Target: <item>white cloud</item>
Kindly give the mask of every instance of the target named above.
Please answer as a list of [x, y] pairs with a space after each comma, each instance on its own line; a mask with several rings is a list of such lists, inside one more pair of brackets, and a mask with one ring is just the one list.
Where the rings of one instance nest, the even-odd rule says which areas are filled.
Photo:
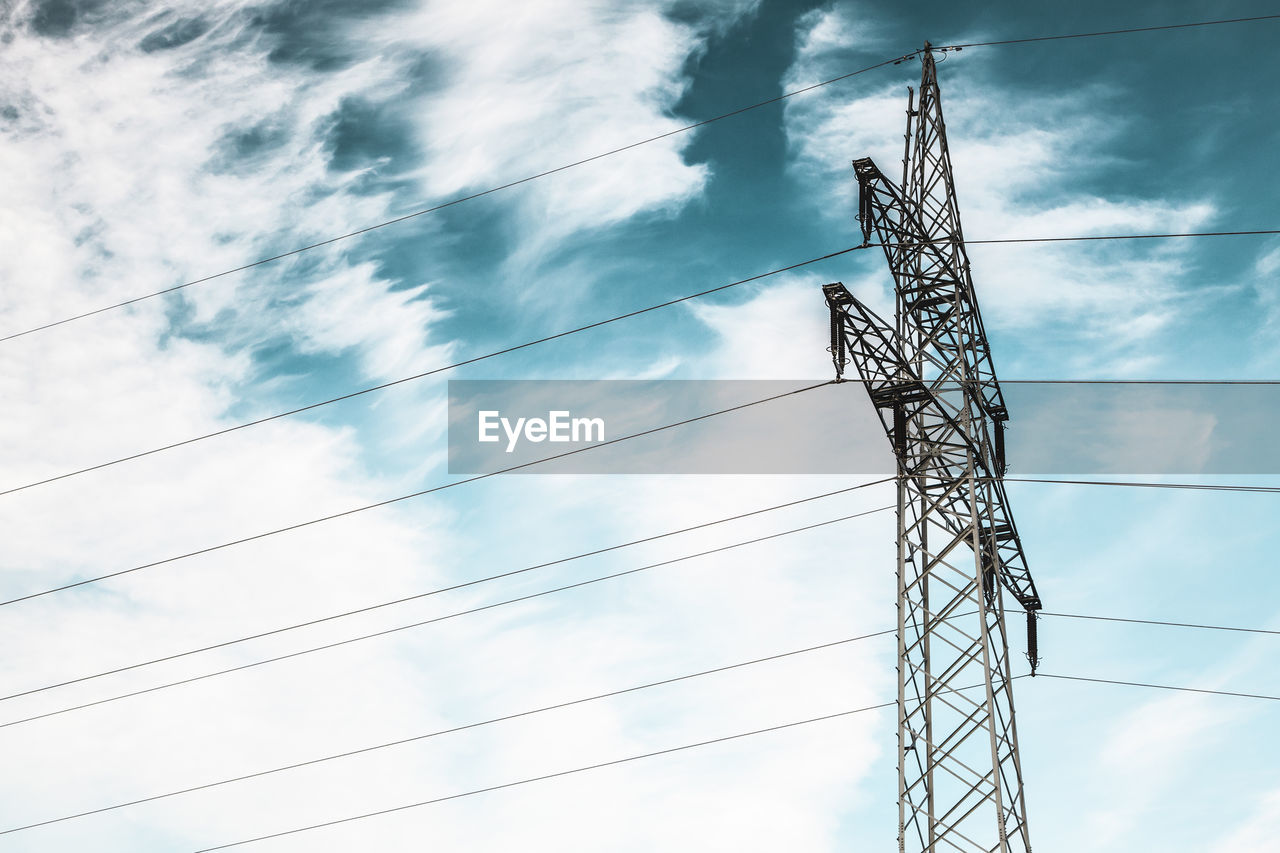
[[[0, 730], [11, 772], [0, 785], [0, 826], [6, 827], [624, 686], [851, 635], [885, 620], [890, 573], [848, 571], [846, 532], [755, 548], [361, 643]], [[138, 6], [112, 6], [75, 38], [43, 41], [20, 31], [0, 55], [3, 100], [21, 105], [19, 124], [6, 126], [0, 164], [11, 176], [0, 227], [5, 323], [19, 329], [386, 218], [394, 199], [358, 191], [360, 176], [327, 169], [326, 129], [345, 98], [404, 98], [405, 52], [367, 50], [348, 68], [322, 73], [267, 61], [271, 41], [246, 23], [247, 4], [170, 4], [170, 17], [206, 15], [213, 26], [189, 45], [145, 55], [133, 47], [161, 24]], [[1, 625], [4, 685], [13, 692], [417, 592], [632, 537], [823, 490], [825, 479], [606, 483], [519, 479], [398, 505], [131, 574], [111, 582], [11, 607]], [[170, 337], [172, 319], [158, 300], [0, 348], [4, 487], [222, 427], [289, 388], [279, 375], [259, 377], [250, 344], [282, 336], [294, 353], [335, 356], [360, 376], [390, 377], [448, 358], [429, 281], [397, 291], [348, 244], [186, 290], [176, 306], [206, 335]], [[13, 851], [188, 849], [879, 701], [888, 690], [881, 651], [859, 644], [654, 692], [8, 836]], [[707, 845], [834, 847], [842, 798], [876, 762], [884, 716], [867, 715], [666, 759], [289, 838], [276, 849], [420, 849], [425, 836], [449, 849], [596, 849], [626, 824], [626, 850]], [[530, 169], [571, 142], [586, 153], [676, 124], [666, 113], [683, 91], [682, 62], [700, 47], [699, 30], [663, 19], [657, 6], [624, 11], [548, 5], [468, 7], [475, 20], [510, 22], [498, 36], [459, 19], [455, 7], [378, 20], [382, 32], [408, 33], [427, 22], [447, 76], [421, 122], [436, 155], [419, 177], [432, 192], [469, 187], [494, 174]], [[409, 473], [369, 474], [373, 430], [288, 420], [3, 498], [5, 594], [14, 595], [154, 560], [399, 494]], [[806, 522], [793, 512], [617, 554], [1, 703], [2, 722], [383, 629]], [[594, 169], [554, 177], [523, 197], [522, 245], [638, 215], [671, 212], [699, 191], [706, 172], [682, 164], [678, 138]], [[228, 136], [258, 127], [272, 140], [252, 158], [216, 167]], [[438, 385], [422, 386], [409, 410], [439, 428]], [[721, 26], [751, 5], [723, 3], [707, 26]], [[575, 839], [564, 841], [564, 799], [575, 803]], [[639, 820], [637, 802], [663, 815], [663, 821]], [[425, 464], [408, 451], [402, 467], [419, 474]], [[372, 36], [353, 24], [353, 45]]]
[[[1222, 787], [1241, 776], [1213, 759], [1238, 744], [1231, 733], [1266, 724], [1257, 717], [1268, 710], [1246, 700], [1160, 691], [1153, 695], [1140, 692], [1132, 696], [1135, 704], [1098, 728], [1088, 760], [1090, 777], [1099, 781], [1088, 789], [1079, 791], [1073, 830], [1099, 849], [1130, 849], [1137, 839], [1149, 837], [1151, 826], [1167, 818], [1170, 802], [1186, 802], [1180, 812], [1198, 822], [1209, 821], [1205, 838], [1214, 839], [1230, 831], [1226, 816], [1236, 810], [1238, 796]], [[1177, 680], [1209, 689], [1231, 689], [1232, 683], [1255, 681], [1267, 671], [1252, 645], [1246, 645], [1216, 661], [1197, 675], [1183, 675]], [[1248, 837], [1271, 821], [1266, 801], [1248, 824], [1235, 830], [1242, 837]], [[1232, 849], [1269, 849], [1244, 845]]]
[[1274, 853], [1280, 849], [1280, 789], [1274, 789], [1256, 798], [1256, 809], [1243, 824], [1230, 830], [1229, 834], [1211, 848], [1211, 853], [1229, 853], [1242, 850], [1257, 851], [1261, 853]]
[[1257, 274], [1262, 277], [1271, 277], [1280, 271], [1280, 245], [1266, 252], [1258, 258], [1255, 264], [1255, 269]]
[[[883, 21], [874, 18], [852, 3], [840, 3], [810, 10], [799, 18], [796, 25], [798, 54], [805, 57], [831, 54], [853, 48], [862, 49], [891, 50], [888, 28]], [[810, 85], [819, 81], [817, 77], [803, 81], [802, 85]], [[792, 68], [793, 74], [805, 69]]]
[[1259, 366], [1262, 371], [1274, 370], [1277, 360], [1275, 344], [1280, 341], [1280, 271], [1280, 245], [1262, 253], [1255, 262], [1253, 272], [1253, 293], [1260, 307], [1260, 325]]
[[[428, 156], [422, 178], [433, 195], [449, 197], [538, 173], [681, 127], [685, 123], [670, 114], [686, 87], [683, 64], [702, 45], [695, 27], [675, 22], [663, 16], [665, 3], [630, 4], [624, 7], [556, 0], [515, 6], [495, 0], [463, 5], [429, 4], [401, 39], [431, 51], [441, 65], [444, 88], [423, 101], [419, 124]], [[643, 213], [672, 214], [700, 192], [708, 176], [705, 166], [684, 164], [680, 153], [694, 137], [682, 133], [601, 161], [560, 173], [513, 192], [520, 208], [521, 266], [537, 265], [568, 234], [608, 226]]]
[[729, 379], [784, 379], [829, 378], [834, 375], [830, 354], [823, 349], [829, 337], [829, 313], [820, 287], [827, 282], [815, 275], [801, 275], [783, 279], [757, 291], [741, 304], [693, 304], [691, 310], [716, 336], [719, 344], [712, 353], [697, 363], [698, 374], [710, 377]]
[[[354, 176], [329, 174], [324, 140], [334, 111], [350, 96], [392, 97], [404, 88], [398, 62], [375, 57], [335, 74], [317, 75], [268, 62], [269, 45], [254, 40], [244, 3], [224, 3], [209, 10], [205, 4], [175, 4], [168, 17], [209, 18], [210, 30], [199, 39], [170, 51], [143, 53], [135, 46], [159, 27], [154, 18], [128, 6], [105, 13], [91, 37], [56, 40], [19, 37], [6, 48], [3, 99], [19, 105], [20, 119], [10, 133], [3, 164], [15, 177], [9, 226], [0, 228], [8, 273], [18, 280], [39, 284], [45, 300], [15, 297], [6, 315], [14, 330], [199, 277], [385, 218], [389, 198], [354, 192]], [[304, 330], [310, 344], [340, 350], [354, 343], [385, 351], [388, 339], [411, 339], [424, 348], [423, 306], [388, 303], [385, 283], [375, 279], [347, 289], [344, 298], [366, 335], [359, 342], [330, 319]], [[274, 296], [243, 272], [182, 291], [196, 322], [218, 321], [238, 345], [263, 338], [277, 318], [263, 309]], [[162, 302], [152, 301], [132, 309], [152, 335], [163, 329]], [[268, 138], [263, 148], [238, 163], [230, 150], [238, 133]], [[341, 247], [328, 253], [332, 266], [344, 266]], [[280, 266], [264, 269], [268, 281], [284, 272]]]

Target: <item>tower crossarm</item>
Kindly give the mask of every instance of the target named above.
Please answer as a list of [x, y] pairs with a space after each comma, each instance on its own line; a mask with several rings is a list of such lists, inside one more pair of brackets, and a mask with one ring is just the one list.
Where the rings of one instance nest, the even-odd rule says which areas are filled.
[[954, 409], [968, 404], [987, 448], [1003, 474], [1003, 428], [1009, 414], [995, 372], [973, 288], [968, 261], [961, 237], [945, 228], [946, 217], [931, 217], [926, 222], [897, 186], [885, 176], [871, 158], [852, 161], [859, 186], [859, 219], [865, 244], [875, 237], [882, 247], [894, 278], [902, 316], [908, 319], [913, 333], [904, 343], [904, 354], [920, 363], [922, 372], [933, 388], [955, 400]]
[[842, 379], [845, 367], [851, 362], [866, 389], [905, 475], [913, 479], [922, 494], [937, 495], [936, 515], [956, 537], [968, 536], [971, 532], [971, 500], [979, 505], [978, 517], [988, 520], [977, 533], [986, 561], [1000, 581], [1026, 610], [1037, 610], [1041, 607], [999, 475], [989, 469], [979, 488], [970, 490], [966, 478], [970, 458], [983, 459], [983, 449], [971, 439], [956, 411], [925, 382], [901, 350], [896, 331], [838, 282], [823, 287], [831, 315], [832, 351], [838, 379]]
[[844, 366], [852, 362], [869, 395], [896, 454], [902, 458], [916, 455], [907, 441], [905, 423], [916, 410], [927, 410], [934, 414], [941, 427], [931, 435], [931, 450], [908, 462], [907, 472], [921, 472], [941, 446], [952, 447], [963, 454], [967, 448], [980, 455], [980, 448], [969, 439], [955, 418], [955, 413], [939, 399], [901, 352], [895, 330], [838, 282], [823, 287], [831, 313], [832, 351], [839, 381], [843, 379]]

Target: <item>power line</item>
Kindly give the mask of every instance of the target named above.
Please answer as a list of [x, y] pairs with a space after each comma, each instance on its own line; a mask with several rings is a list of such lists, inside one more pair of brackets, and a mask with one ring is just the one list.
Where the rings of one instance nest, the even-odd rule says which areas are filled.
[[1261, 634], [1280, 635], [1280, 630], [1263, 629], [1155, 620], [1117, 617], [1054, 612], [1038, 611], [1036, 615], [1063, 618], [1141, 624], [1234, 632]]
[[1280, 493], [1280, 487], [1261, 486], [1177, 483], [1161, 483], [1130, 481], [1107, 481], [1016, 477], [1003, 477], [1003, 481], [1008, 482], [1101, 486], [1110, 486], [1161, 489], [1200, 490], [1252, 493]]
[[[10, 834], [137, 805], [377, 751], [609, 698], [832, 648], [895, 633], [893, 628], [870, 633], [668, 678], [549, 705], [368, 746], [178, 789], [94, 809], [1, 830], [0, 835]], [[1042, 677], [1250, 698], [1276, 700], [1280, 698], [1266, 695], [1051, 674], [1039, 673]], [[1040, 612], [1040, 616], [1050, 616], [1257, 633], [1280, 634], [1280, 631], [1199, 624], [1047, 612]]]
[[337, 403], [514, 352], [668, 307], [867, 248], [872, 246], [854, 246], [722, 285], [522, 343], [345, 394], [158, 447], [0, 491], [0, 496], [7, 495], [163, 452]]
[[[319, 624], [538, 570], [747, 518], [891, 482], [894, 478], [888, 477], [869, 482], [762, 508], [549, 561], [329, 615], [143, 661], [22, 691], [0, 697], [1, 702], [129, 671], [239, 644]], [[1273, 630], [1130, 618], [1039, 611], [1037, 615], [1067, 618], [1266, 634], [1280, 634]]]
[[555, 460], [613, 445], [636, 438], [657, 433], [799, 394], [832, 384], [827, 381], [708, 413], [551, 456], [541, 458], [407, 494], [275, 529], [122, 570], [65, 584], [0, 602], [1, 607], [118, 577], [139, 571], [295, 530], [397, 503], [406, 500], [450, 489]]
[[767, 106], [913, 57], [919, 52], [914, 51], [903, 56], [890, 59], [691, 124], [512, 181], [314, 243], [184, 283], [0, 337], [0, 343], [124, 307], [297, 255], [518, 186], [605, 158]]
[[1213, 690], [1207, 689], [1116, 680], [1063, 675], [1038, 672], [1035, 677], [1053, 678], [1067, 680], [1140, 687], [1183, 692], [1280, 701], [1280, 696]]
[[[80, 580], [2, 601], [1, 607], [99, 582], [283, 533], [326, 522], [507, 473], [562, 458], [696, 422], [829, 385], [835, 383], [828, 381], [661, 426], [596, 444], [426, 489], [256, 534], [110, 573]], [[1130, 487], [1260, 493], [1278, 493], [1280, 487], [1259, 486], [1115, 481], [1012, 477], [1004, 477], [1003, 482]]]
[[969, 240], [958, 241], [969, 245], [988, 244], [1076, 242], [1126, 240], [1217, 237], [1226, 236], [1251, 236], [1280, 234], [1280, 229], [1201, 232], [1162, 233], [1058, 237], [1014, 238]]
[[[836, 647], [895, 633], [892, 628], [695, 672], [549, 705], [368, 746], [178, 789], [68, 815], [1, 830], [0, 835], [10, 834], [204, 790], [413, 743], [473, 729], [685, 681]], [[1039, 673], [1039, 677], [1239, 697], [1280, 700], [1275, 696], [1106, 679]], [[1155, 624], [1217, 629], [1222, 627], [1126, 619], [1117, 621], [1134, 621]], [[896, 703], [890, 702], [847, 713], [888, 707]], [[1049, 613], [1041, 613], [1052, 616], [1074, 616], [1078, 618], [1108, 618]], [[1222, 628], [1226, 630], [1252, 631], [1257, 629]]]
[[[432, 799], [314, 824], [202, 849], [195, 853], [211, 853], [215, 851], [388, 814], [550, 779], [722, 742], [894, 706], [895, 701], [850, 710], [738, 734], [558, 772]], [[1207, 694], [1280, 701], [1280, 697], [1266, 695], [1220, 691], [1133, 682], [1038, 673], [1037, 677], [1172, 690]], [[953, 691], [960, 693], [983, 685], [970, 685]], [[1019, 675], [1015, 679], [1029, 676]]]
[[654, 757], [829, 720], [893, 706], [897, 702], [888, 702], [773, 726], [618, 759], [501, 784], [362, 814], [328, 821], [202, 849], [195, 853], [206, 853], [317, 829], [393, 813], [546, 780], [552, 779]]
[[[1001, 385], [1031, 384], [1036, 385], [1161, 385], [1184, 386], [1275, 386], [1280, 385], [1280, 380], [1263, 380], [1229, 379], [1222, 380], [1206, 379], [999, 379]], [[958, 382], [954, 384], [965, 384]]]
[[[921, 51], [914, 50], [905, 54], [706, 119], [496, 186], [421, 209], [343, 234], [200, 278], [0, 337], [0, 343], [77, 321], [291, 257], [534, 181], [736, 116], [816, 90], [889, 65], [895, 65], [917, 57]], [[1280, 14], [1242, 18], [1215, 20], [1178, 24], [994, 41], [950, 44], [934, 47], [940, 51], [957, 51], [967, 48], [993, 46], [1171, 30], [1277, 19]]]
[[58, 682], [0, 697], [0, 702], [182, 658], [335, 620], [470, 587], [639, 545], [827, 498], [890, 482], [895, 478], [889, 477], [878, 480], [750, 511], [589, 551], [582, 553], [451, 585], [326, 616], [144, 661]]
[[835, 647], [867, 639], [893, 634], [897, 629], [889, 629], [723, 666], [567, 701], [387, 742], [206, 783], [12, 828], [0, 831], [0, 835], [9, 834], [211, 788], [394, 747], [503, 722], [653, 688]]
[[[1246, 379], [1031, 379], [1027, 378], [1017, 379], [1000, 378], [1000, 385], [1073, 385], [1194, 386], [1280, 386], [1280, 380]], [[982, 385], [982, 380], [949, 379], [931, 383], [930, 388], [952, 388]]]
[[692, 554], [557, 587], [400, 626], [325, 644], [270, 658], [119, 695], [0, 724], [0, 728], [5, 728], [182, 685], [339, 647], [463, 616], [491, 610], [502, 606], [531, 600], [681, 562], [831, 525], [896, 508], [890, 505], [796, 528]]
[[[1218, 491], [1246, 493], [1280, 493], [1280, 487], [1231, 484], [1160, 483], [1156, 482], [1041, 478], [1007, 476], [997, 478], [984, 476], [975, 478], [980, 481], [1011, 483], [1024, 483], [1123, 487], [1161, 489]], [[941, 480], [946, 478], [930, 475], [908, 475], [914, 478], [921, 479]]]
[[[691, 531], [870, 486], [885, 483], [887, 479], [698, 525], [599, 550], [427, 592], [412, 596], [207, 646], [0, 697], [1, 702], [152, 665], [356, 614], [509, 576]], [[474, 612], [469, 610], [413, 624], [265, 660], [72, 707], [49, 713], [0, 724], [0, 728], [24, 723], [101, 704], [226, 674], [391, 633]], [[1280, 634], [1277, 630], [1106, 616], [1037, 611], [1038, 616], [1052, 617], [1275, 635]], [[886, 511], [894, 507], [886, 506], [858, 515], [866, 515]], [[500, 602], [480, 609], [486, 609], [512, 602]], [[704, 554], [694, 554], [679, 560], [693, 559]], [[657, 564], [631, 571], [635, 572], [665, 564]], [[614, 574], [588, 582], [612, 579]], [[533, 597], [561, 591], [552, 590]], [[848, 520], [856, 515], [836, 520]]]
[[[312, 403], [132, 454], [1, 490], [0, 497], [114, 466], [341, 402], [442, 373], [679, 304], [861, 250], [880, 247], [885, 244], [869, 243], [839, 250], [742, 279], [532, 340]], [[985, 240], [965, 240], [966, 244], [998, 244], [1218, 236], [1280, 234], [1280, 229], [1247, 231], [1179, 233], [1139, 235], [1099, 235], [1080, 237], [1042, 238], [1016, 238]]]
[[[833, 384], [829, 381], [808, 386], [614, 439], [449, 483], [245, 537], [110, 573], [64, 584], [59, 586], [1, 601], [1, 607], [122, 576], [128, 574], [306, 527], [474, 482], [492, 477], [696, 422]], [[1271, 493], [1280, 492], [1280, 487], [1197, 484], [1182, 484], [1005, 477], [1006, 482], [1090, 485]]]
[[935, 47], [934, 50], [958, 50], [975, 47], [998, 46], [1105, 36], [1173, 30], [1280, 19], [1280, 14], [1271, 15], [1202, 21], [1180, 24], [1152, 26], [1090, 32], [978, 42], [952, 44]]

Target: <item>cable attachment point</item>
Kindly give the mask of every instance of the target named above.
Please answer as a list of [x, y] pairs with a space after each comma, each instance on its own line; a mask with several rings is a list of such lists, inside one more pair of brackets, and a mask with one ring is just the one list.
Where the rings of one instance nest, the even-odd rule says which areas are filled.
[[850, 362], [843, 328], [848, 305], [854, 300], [840, 281], [823, 286], [824, 296], [828, 304], [830, 313], [830, 347], [826, 350], [831, 354], [836, 373], [835, 383], [843, 382], [844, 367]]
[[1031, 670], [1030, 675], [1034, 677], [1038, 666], [1041, 660], [1038, 651], [1037, 621], [1038, 617], [1036, 611], [1027, 609], [1027, 656]]
[[835, 382], [843, 382], [843, 371], [849, 360], [846, 350], [846, 345], [842, 330], [841, 316], [837, 307], [833, 305], [830, 308], [830, 325], [831, 345], [827, 351], [831, 353], [836, 373]]

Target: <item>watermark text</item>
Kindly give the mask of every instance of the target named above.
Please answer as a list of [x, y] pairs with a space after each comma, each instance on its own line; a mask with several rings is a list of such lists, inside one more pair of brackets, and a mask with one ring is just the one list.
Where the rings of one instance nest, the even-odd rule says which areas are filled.
[[520, 417], [513, 420], [503, 416], [496, 410], [480, 410], [478, 414], [478, 441], [488, 443], [501, 441], [504, 435], [506, 439], [506, 453], [512, 453], [521, 439], [535, 443], [546, 441], [557, 443], [588, 441], [601, 442], [605, 440], [605, 423], [603, 418], [573, 417], [571, 412], [566, 410], [549, 410], [547, 418], [533, 417]]

